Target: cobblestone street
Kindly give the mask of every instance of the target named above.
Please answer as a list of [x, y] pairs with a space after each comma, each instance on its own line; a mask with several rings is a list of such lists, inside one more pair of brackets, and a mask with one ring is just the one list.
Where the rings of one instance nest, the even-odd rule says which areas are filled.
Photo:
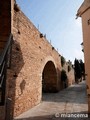
[[84, 81], [78, 84], [73, 85], [68, 88], [63, 90], [58, 93], [45, 93], [43, 94], [43, 98], [42, 103], [37, 106], [24, 113], [16, 118], [14, 119], [17, 120], [75, 120], [73, 119], [78, 120], [88, 120], [88, 118], [68, 118], [70, 117], [65, 118], [61, 118], [60, 113], [66, 113], [71, 114], [69, 113], [76, 114], [83, 114], [87, 113], [88, 109], [87, 101], [86, 88], [85, 82]]

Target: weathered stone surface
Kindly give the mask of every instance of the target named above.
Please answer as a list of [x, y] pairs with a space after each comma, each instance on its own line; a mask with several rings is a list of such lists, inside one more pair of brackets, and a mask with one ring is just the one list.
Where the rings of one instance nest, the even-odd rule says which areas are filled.
[[[40, 103], [42, 99], [42, 78], [47, 79], [47, 85], [46, 90], [47, 88], [49, 92], [56, 92], [63, 88], [61, 88], [60, 72], [61, 70], [61, 57], [57, 51], [54, 48], [47, 40], [44, 36], [41, 37], [41, 33], [38, 30], [22, 12], [21, 10], [15, 8], [14, 10], [12, 6], [11, 16], [9, 16], [7, 17], [11, 19], [11, 24], [10, 29], [12, 30], [13, 36], [12, 54], [12, 58], [11, 67], [8, 71], [7, 76], [7, 85], [6, 98], [11, 98], [12, 101], [10, 106], [11, 117], [16, 116], [24, 112]], [[43, 72], [46, 68], [45, 77], [43, 76]], [[5, 34], [9, 32], [7, 30], [6, 28]], [[48, 64], [46, 63], [52, 63], [50, 64], [46, 65]], [[70, 76], [72, 76], [71, 73]], [[4, 109], [3, 109], [4, 111], [6, 110]]]
[[[74, 70], [71, 63], [66, 62], [63, 68], [63, 70], [64, 68], [67, 74], [68, 80], [68, 86], [73, 85], [71, 84], [75, 83], [75, 81]], [[68, 67], [70, 67], [70, 70], [68, 70]]]
[[26, 112], [15, 118], [15, 120], [26, 120], [24, 119], [29, 120], [68, 120], [66, 119], [71, 120], [89, 120], [90, 118], [86, 117], [87, 118], [83, 117], [82, 118], [78, 117], [70, 117], [72, 118], [68, 117], [61, 117], [61, 113], [63, 114], [67, 113], [68, 114], [72, 114], [76, 115], [81, 114], [85, 114], [83, 115], [87, 114], [86, 116], [88, 116], [88, 104], [86, 89], [86, 85], [85, 81], [82, 82], [78, 84], [75, 84], [67, 88], [66, 89], [54, 94], [55, 93], [49, 94], [51, 93], [45, 93], [43, 96], [43, 102], [39, 105]]
[[1, 107], [0, 105], [0, 120], [5, 120], [5, 107], [3, 106]]
[[[8, 74], [9, 87], [9, 91], [10, 91], [8, 96], [11, 97], [11, 95], [14, 102], [14, 114], [17, 115], [23, 112], [40, 103], [42, 96], [42, 75], [45, 64], [49, 61], [52, 61], [55, 66], [57, 77], [55, 85], [55, 89], [59, 90], [60, 88], [60, 72], [61, 64], [60, 57], [56, 50], [52, 50], [52, 46], [51, 45], [44, 37], [40, 38], [40, 33], [36, 28], [21, 11], [18, 12], [14, 11], [13, 28], [13, 34], [14, 38], [12, 54], [12, 67]], [[53, 79], [49, 81], [49, 85], [51, 81], [51, 85], [53, 83]], [[51, 78], [53, 78], [53, 74], [52, 73]], [[58, 72], [57, 70], [58, 68]], [[48, 75], [48, 72], [47, 73]]]

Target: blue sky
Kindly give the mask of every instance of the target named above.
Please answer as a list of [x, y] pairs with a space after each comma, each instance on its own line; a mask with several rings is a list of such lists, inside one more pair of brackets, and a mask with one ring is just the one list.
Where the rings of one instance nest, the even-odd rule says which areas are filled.
[[80, 50], [82, 49], [80, 44], [81, 44], [83, 39], [82, 36], [82, 29], [81, 20], [79, 17], [76, 21], [76, 14], [78, 9], [84, 0], [48, 0], [17, 0], [17, 2], [21, 9], [25, 14], [32, 22], [38, 29], [38, 24], [39, 26], [39, 31], [44, 34], [46, 34], [47, 40], [52, 42], [51, 43], [57, 50], [58, 48], [58, 52], [66, 58], [66, 60], [70, 60], [73, 62], [75, 58], [79, 59], [83, 59], [83, 52]]

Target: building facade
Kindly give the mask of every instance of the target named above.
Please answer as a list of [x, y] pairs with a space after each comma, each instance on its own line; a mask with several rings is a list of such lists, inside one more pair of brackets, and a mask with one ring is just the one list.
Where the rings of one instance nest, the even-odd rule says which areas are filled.
[[81, 17], [82, 19], [82, 24], [83, 38], [84, 51], [85, 65], [86, 78], [87, 90], [88, 98], [89, 114], [90, 112], [90, 51], [89, 53], [90, 49], [90, 0], [84, 0], [84, 1], [79, 9], [77, 13], [77, 17]]

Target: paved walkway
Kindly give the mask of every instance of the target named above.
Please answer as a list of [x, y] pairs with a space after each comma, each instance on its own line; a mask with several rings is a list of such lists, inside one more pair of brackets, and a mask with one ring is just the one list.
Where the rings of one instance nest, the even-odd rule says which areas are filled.
[[22, 114], [16, 118], [14, 119], [17, 120], [75, 120], [73, 119], [78, 120], [87, 120], [87, 118], [79, 118], [81, 117], [73, 118], [75, 117], [71, 118], [67, 117], [61, 118], [61, 114], [59, 113], [69, 113], [66, 115], [71, 115], [71, 113], [75, 116], [77, 114], [81, 114], [79, 115], [84, 114], [85, 116], [83, 117], [86, 117], [86, 114], [88, 110], [87, 99], [86, 90], [86, 86], [84, 81], [78, 84], [73, 85], [70, 87], [66, 89], [61, 91], [58, 93], [45, 93], [43, 96], [43, 102], [37, 106]]

